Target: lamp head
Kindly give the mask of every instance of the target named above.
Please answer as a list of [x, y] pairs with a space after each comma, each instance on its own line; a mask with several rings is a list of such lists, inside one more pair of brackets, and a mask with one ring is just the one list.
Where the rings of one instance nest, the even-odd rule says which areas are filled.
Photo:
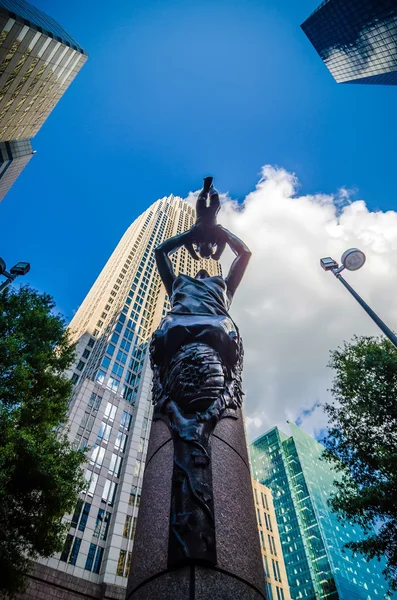
[[10, 273], [13, 275], [18, 275], [18, 276], [22, 275], [26, 275], [30, 270], [30, 264], [26, 262], [20, 262], [10, 269]]
[[366, 260], [365, 254], [360, 250], [356, 248], [352, 248], [345, 251], [341, 257], [341, 261], [343, 265], [347, 270], [351, 271], [355, 271], [361, 268], [364, 264]]
[[320, 259], [320, 264], [322, 268], [326, 271], [336, 269], [340, 266], [338, 264], [335, 260], [330, 257], [327, 257]]

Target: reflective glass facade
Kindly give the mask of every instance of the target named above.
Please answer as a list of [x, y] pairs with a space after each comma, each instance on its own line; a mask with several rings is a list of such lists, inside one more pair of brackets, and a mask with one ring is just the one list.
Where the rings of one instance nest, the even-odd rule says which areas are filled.
[[302, 25], [303, 30], [335, 79], [339, 83], [353, 83], [397, 85], [397, 4], [395, 0], [325, 0]]
[[[192, 206], [179, 198], [171, 196], [156, 202], [128, 228], [71, 322], [69, 327], [77, 348], [76, 361], [69, 374], [74, 384], [74, 394], [70, 405], [67, 433], [77, 447], [89, 447], [85, 475], [88, 485], [86, 492], [81, 494], [73, 514], [64, 517], [71, 526], [63, 552], [43, 562], [47, 566], [98, 584], [104, 583], [121, 587], [126, 586], [130, 565], [152, 414], [151, 395], [151, 372], [147, 352], [150, 337], [170, 307], [169, 301], [155, 265], [154, 250], [164, 239], [190, 228], [195, 220], [195, 212]], [[185, 249], [181, 248], [171, 258], [176, 274], [180, 271], [193, 275], [202, 267], [212, 275], [220, 274], [220, 265], [215, 261], [194, 261]]]
[[292, 436], [287, 436], [276, 427], [250, 444], [251, 459], [254, 477], [272, 490], [274, 505], [292, 600], [304, 599], [313, 600], [373, 600], [384, 597], [387, 587], [382, 574], [383, 564], [376, 561], [367, 561], [360, 555], [353, 557], [350, 551], [343, 552], [342, 547], [346, 542], [363, 537], [362, 529], [349, 523], [341, 524], [326, 504], [333, 487], [335, 474], [327, 463], [319, 459], [324, 447], [291, 422]]

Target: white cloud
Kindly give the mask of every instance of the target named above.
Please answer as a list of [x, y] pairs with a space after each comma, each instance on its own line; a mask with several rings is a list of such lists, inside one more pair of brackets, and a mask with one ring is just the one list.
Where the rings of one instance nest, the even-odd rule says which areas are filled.
[[[346, 248], [359, 247], [367, 254], [367, 262], [361, 270], [354, 273], [346, 272], [346, 278], [391, 327], [397, 322], [397, 303], [395, 299], [395, 284], [397, 273], [397, 212], [369, 212], [363, 200], [351, 201], [348, 190], [341, 190], [332, 195], [298, 196], [298, 178], [283, 169], [265, 166], [256, 189], [247, 196], [242, 206], [226, 197], [217, 221], [244, 240], [252, 251], [252, 259], [232, 305], [231, 313], [242, 333], [245, 350], [244, 376], [246, 421], [250, 440], [276, 425], [288, 433], [287, 420], [300, 420], [303, 428], [310, 433], [318, 434], [326, 425], [326, 419], [321, 408], [313, 408], [314, 404], [327, 400], [332, 373], [326, 367], [330, 351], [355, 334], [378, 335], [379, 331], [357, 303], [335, 278], [321, 269], [318, 259], [329, 255], [338, 260]], [[221, 261], [225, 271], [230, 263], [230, 256]]]

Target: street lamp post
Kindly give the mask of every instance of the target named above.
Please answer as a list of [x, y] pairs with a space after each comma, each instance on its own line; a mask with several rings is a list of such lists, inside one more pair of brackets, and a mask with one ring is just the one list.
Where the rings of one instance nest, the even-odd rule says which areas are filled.
[[6, 269], [6, 264], [4, 260], [0, 257], [0, 275], [5, 275], [6, 279], [0, 286], [0, 292], [4, 289], [11, 283], [19, 276], [25, 275], [29, 272], [30, 268], [30, 264], [26, 262], [20, 262], [10, 269], [10, 273]]
[[333, 259], [330, 257], [320, 259], [321, 267], [326, 271], [331, 271], [334, 275], [352, 295], [388, 338], [397, 349], [397, 337], [391, 330], [378, 316], [364, 300], [359, 295], [342, 276], [341, 272], [345, 269], [352, 271], [356, 271], [364, 265], [366, 258], [363, 252], [356, 248], [352, 248], [344, 252], [341, 258], [341, 266]]

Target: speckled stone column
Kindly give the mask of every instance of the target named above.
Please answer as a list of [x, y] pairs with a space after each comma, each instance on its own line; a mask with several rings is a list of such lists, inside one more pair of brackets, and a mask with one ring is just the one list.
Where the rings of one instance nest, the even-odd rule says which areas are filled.
[[194, 562], [184, 567], [171, 570], [167, 568], [172, 474], [173, 470], [173, 441], [167, 425], [161, 420], [154, 421], [152, 425], [138, 519], [133, 550], [126, 600], [265, 600], [264, 578], [248, 460], [241, 410], [235, 412], [236, 419], [229, 415], [220, 420], [211, 436], [212, 464], [217, 562], [215, 567], [204, 566]]

